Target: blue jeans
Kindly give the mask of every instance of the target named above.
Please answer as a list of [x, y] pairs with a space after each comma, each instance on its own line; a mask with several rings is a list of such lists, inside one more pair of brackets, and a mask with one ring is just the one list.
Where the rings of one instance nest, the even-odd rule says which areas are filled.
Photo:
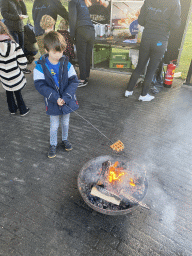
[[[57, 145], [57, 134], [59, 126], [60, 116], [52, 116], [51, 114], [50, 119], [50, 145], [58, 146]], [[67, 140], [68, 136], [69, 122], [70, 114], [65, 114], [67, 115], [62, 115], [61, 118], [62, 137], [62, 141]]]

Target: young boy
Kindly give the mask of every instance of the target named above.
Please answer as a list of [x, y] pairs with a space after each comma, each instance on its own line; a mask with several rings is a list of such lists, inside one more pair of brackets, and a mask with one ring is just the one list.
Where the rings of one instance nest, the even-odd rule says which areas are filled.
[[41, 55], [44, 55], [46, 52], [44, 48], [44, 42], [43, 38], [44, 38], [45, 33], [47, 33], [54, 30], [55, 22], [55, 20], [49, 15], [43, 15], [40, 21], [40, 25], [43, 30], [44, 28], [44, 34], [36, 37], [37, 42], [39, 49]]
[[40, 58], [37, 62], [36, 66], [34, 70], [34, 81], [35, 87], [45, 98], [46, 113], [50, 116], [50, 147], [48, 155], [49, 158], [52, 158], [56, 156], [57, 138], [57, 133], [59, 125], [59, 119], [61, 115], [62, 137], [62, 144], [65, 150], [70, 151], [72, 147], [68, 140], [69, 119], [70, 113], [79, 108], [77, 101], [75, 93], [78, 85], [78, 79], [74, 69], [70, 62], [67, 61], [68, 58], [63, 55], [63, 51], [64, 51], [66, 47], [66, 43], [62, 35], [55, 31], [51, 31], [44, 36], [44, 46], [47, 53]]

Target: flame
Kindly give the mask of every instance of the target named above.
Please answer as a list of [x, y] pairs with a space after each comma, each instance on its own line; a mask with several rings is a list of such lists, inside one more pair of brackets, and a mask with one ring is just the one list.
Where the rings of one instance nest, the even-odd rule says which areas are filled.
[[130, 178], [130, 180], [129, 184], [134, 187], [137, 185], [132, 181], [134, 180]]
[[108, 175], [109, 181], [110, 183], [114, 181], [121, 181], [121, 178], [120, 177], [126, 174], [125, 173], [120, 171], [124, 168], [117, 168], [118, 164], [119, 164], [117, 160], [113, 165], [109, 167], [109, 177]]

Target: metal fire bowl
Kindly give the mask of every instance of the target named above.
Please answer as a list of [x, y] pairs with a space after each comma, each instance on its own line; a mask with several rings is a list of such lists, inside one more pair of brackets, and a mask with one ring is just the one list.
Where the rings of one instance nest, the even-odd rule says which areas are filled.
[[[117, 161], [122, 164], [126, 166], [128, 164], [133, 164], [129, 162], [128, 162], [126, 158], [118, 157], [105, 156], [101, 156], [91, 160], [84, 165], [80, 171], [78, 177], [78, 188], [80, 193], [82, 197], [89, 207], [98, 212], [108, 215], [124, 215], [129, 213], [136, 209], [139, 205], [138, 204], [134, 204], [129, 208], [124, 210], [120, 210], [102, 209], [101, 208], [96, 206], [91, 203], [87, 196], [87, 192], [86, 185], [96, 184], [100, 177], [100, 171], [99, 171], [102, 167], [102, 163], [106, 161], [111, 161], [112, 165], [113, 164]], [[142, 168], [138, 167], [140, 168], [139, 173], [142, 178], [143, 178], [143, 182], [145, 187], [144, 192], [141, 196], [139, 201], [142, 201], [146, 194], [147, 193], [148, 183], [143, 171]], [[137, 164], [133, 163], [134, 166], [137, 166]]]

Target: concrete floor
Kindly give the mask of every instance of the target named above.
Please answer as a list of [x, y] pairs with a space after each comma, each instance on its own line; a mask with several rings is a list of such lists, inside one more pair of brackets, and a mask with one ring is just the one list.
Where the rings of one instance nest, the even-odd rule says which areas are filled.
[[[120, 140], [126, 145], [123, 153], [115, 153], [108, 147], [111, 143], [82, 119], [71, 113], [69, 139], [73, 146], [73, 151], [65, 152], [59, 147], [56, 159], [47, 159], [47, 153], [49, 145], [49, 117], [45, 114], [43, 98], [35, 89], [33, 85], [32, 74], [27, 76], [28, 84], [22, 93], [31, 113], [24, 117], [9, 115], [4, 91], [0, 89], [0, 129], [1, 133], [0, 144], [0, 255], [5, 256], [16, 255], [33, 256], [41, 255], [50, 256], [127, 256], [138, 255], [187, 256], [192, 255], [192, 149], [192, 87], [182, 85], [182, 80], [175, 79], [171, 89], [164, 88], [152, 102], [139, 102], [138, 98], [140, 94], [141, 88], [136, 88], [133, 95], [129, 98], [124, 98], [124, 93], [128, 79], [126, 75], [92, 70], [89, 85], [83, 88], [78, 88], [77, 95], [80, 107], [78, 113], [88, 120], [105, 134], [112, 141]], [[149, 185], [147, 195], [142, 202], [149, 206], [149, 210], [139, 206], [130, 214], [119, 216], [108, 216], [94, 211], [85, 204], [77, 188], [77, 175], [85, 163], [94, 158], [106, 155], [117, 156], [122, 155], [126, 157], [128, 161], [133, 161], [146, 168]], [[59, 143], [62, 135], [59, 133]]]

